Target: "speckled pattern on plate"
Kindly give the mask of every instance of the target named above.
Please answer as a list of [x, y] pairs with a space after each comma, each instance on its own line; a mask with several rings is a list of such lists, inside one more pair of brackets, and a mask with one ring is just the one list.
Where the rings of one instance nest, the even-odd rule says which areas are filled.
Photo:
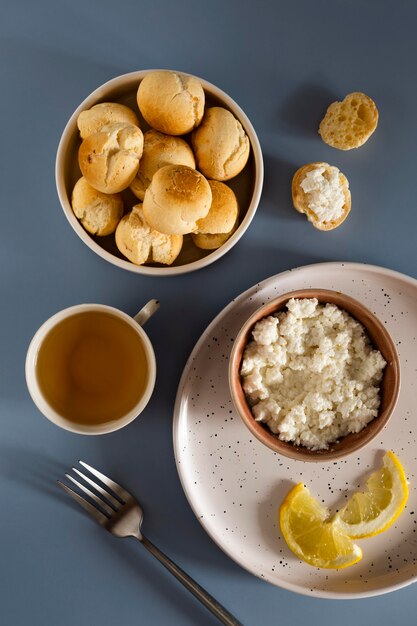
[[[376, 595], [397, 589], [414, 581], [417, 576], [417, 483], [414, 472], [417, 460], [417, 430], [414, 424], [417, 380], [417, 280], [387, 269], [355, 263], [324, 263], [298, 268], [272, 277], [253, 287], [230, 303], [206, 329], [189, 358], [179, 386], [174, 414], [174, 445], [177, 467], [184, 490], [194, 512], [206, 531], [229, 556], [252, 573], [274, 584], [303, 594], [342, 599]], [[400, 355], [402, 382], [399, 401], [390, 422], [375, 440], [358, 453], [354, 453], [341, 461], [312, 464], [280, 457], [252, 437], [232, 407], [227, 376], [228, 358], [234, 338], [244, 321], [262, 304], [282, 293], [302, 288], [326, 288], [341, 291], [361, 301], [379, 317], [391, 333]], [[289, 550], [280, 533], [277, 514], [279, 506], [289, 489], [298, 482], [306, 483], [314, 496], [334, 511], [354, 489], [363, 487], [368, 474], [382, 464], [383, 451], [391, 448], [403, 462], [410, 485], [410, 496], [405, 510], [393, 527], [379, 536], [357, 541], [364, 551], [361, 563], [343, 570], [320, 570], [298, 560]]]

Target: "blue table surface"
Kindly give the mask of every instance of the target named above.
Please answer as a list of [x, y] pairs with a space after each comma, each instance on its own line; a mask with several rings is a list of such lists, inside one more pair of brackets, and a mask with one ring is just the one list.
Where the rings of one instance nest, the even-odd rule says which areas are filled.
[[[208, 625], [217, 623], [138, 543], [116, 540], [93, 524], [53, 483], [79, 458], [84, 459], [115, 477], [139, 496], [145, 510], [144, 530], [155, 542], [246, 624], [413, 624], [417, 610], [417, 592], [413, 585], [391, 594], [358, 601], [330, 601], [296, 595], [259, 580], [230, 560], [209, 538], [195, 518], [182, 491], [175, 464], [172, 443], [172, 413], [177, 385], [188, 355], [207, 324], [236, 295], [266, 277], [296, 266], [324, 261], [347, 260], [377, 264], [416, 276], [417, 83], [415, 79], [417, 3], [403, 1], [333, 1], [213, 0], [209, 2], [143, 0], [99, 1], [5, 0], [0, 23], [1, 216], [0, 231], [1, 320], [0, 405], [0, 478], [1, 496], [0, 619], [2, 624], [47, 626], [144, 625]], [[266, 177], [262, 198], [254, 221], [237, 246], [217, 263], [196, 273], [173, 278], [148, 278], [118, 269], [93, 254], [71, 230], [62, 212], [55, 189], [54, 159], [61, 132], [72, 111], [96, 86], [121, 73], [154, 67], [179, 69], [205, 78], [227, 91], [243, 108], [253, 123], [263, 147]], [[155, 392], [143, 416], [121, 431], [101, 437], [84, 437], [63, 431], [42, 417], [28, 396], [24, 378], [24, 358], [30, 338], [43, 321], [58, 310], [82, 302], [106, 303], [133, 314], [152, 296], [161, 300], [161, 309], [146, 327], [155, 347], [159, 371]], [[291, 207], [290, 177], [301, 164], [325, 160], [341, 168], [351, 182], [352, 212], [343, 226], [331, 233], [320, 233]], [[318, 123], [329, 103], [359, 89], [374, 98], [381, 114], [378, 129], [364, 147], [347, 153], [329, 148], [317, 134]]]

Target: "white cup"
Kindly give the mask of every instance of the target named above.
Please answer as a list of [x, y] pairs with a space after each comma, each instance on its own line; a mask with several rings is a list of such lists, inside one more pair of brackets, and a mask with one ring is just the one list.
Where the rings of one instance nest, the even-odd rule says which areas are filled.
[[[154, 388], [156, 377], [156, 363], [154, 351], [151, 342], [142, 327], [146, 322], [156, 311], [159, 307], [159, 301], [151, 300], [133, 317], [113, 307], [99, 304], [85, 304], [73, 306], [63, 310], [50, 317], [36, 332], [29, 346], [26, 358], [25, 369], [26, 380], [29, 392], [35, 404], [44, 416], [57, 425], [71, 432], [90, 435], [103, 434], [115, 431], [130, 423], [143, 411], [151, 397]], [[37, 375], [37, 358], [40, 349], [46, 337], [54, 327], [65, 319], [80, 313], [89, 312], [107, 312], [122, 320], [135, 330], [141, 340], [147, 360], [147, 380], [144, 391], [139, 401], [128, 413], [117, 419], [100, 424], [84, 424], [76, 423], [59, 414], [48, 402], [40, 387]]]

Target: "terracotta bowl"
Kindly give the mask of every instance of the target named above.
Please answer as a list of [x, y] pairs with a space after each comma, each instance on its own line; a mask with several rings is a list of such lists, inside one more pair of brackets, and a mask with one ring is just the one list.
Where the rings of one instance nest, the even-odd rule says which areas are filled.
[[[135, 265], [125, 258], [116, 247], [114, 235], [99, 237], [91, 235], [84, 229], [72, 211], [71, 202], [72, 189], [81, 175], [78, 164], [78, 150], [80, 143], [77, 119], [81, 111], [88, 109], [100, 102], [118, 102], [131, 107], [138, 115], [141, 129], [145, 132], [149, 128], [139, 111], [136, 101], [136, 95], [140, 82], [151, 70], [142, 70], [118, 76], [99, 87], [88, 96], [72, 114], [63, 132], [57, 152], [55, 171], [57, 191], [64, 213], [71, 226], [84, 243], [96, 254], [116, 266], [135, 273], [157, 276], [172, 276], [200, 269], [218, 260], [236, 244], [248, 228], [255, 214], [260, 199], [263, 183], [263, 161], [261, 147], [255, 131], [249, 119], [237, 103], [227, 94], [216, 86], [203, 79], [199, 78], [205, 92], [207, 106], [221, 106], [229, 109], [241, 123], [248, 135], [251, 146], [251, 153], [247, 164], [240, 174], [227, 182], [235, 193], [240, 207], [239, 226], [230, 238], [217, 250], [203, 250], [195, 246], [190, 235], [184, 236], [184, 244], [181, 252], [172, 266], [164, 266], [156, 264]], [[126, 211], [140, 202], [128, 188], [122, 194]], [[188, 136], [182, 136], [187, 140]]]
[[[290, 458], [305, 461], [326, 461], [339, 459], [360, 449], [371, 441], [387, 423], [394, 410], [400, 390], [400, 369], [399, 358], [393, 341], [383, 324], [361, 303], [346, 295], [339, 292], [321, 289], [305, 289], [281, 295], [258, 309], [244, 324], [234, 342], [229, 363], [229, 383], [231, 394], [235, 407], [246, 426], [257, 439], [276, 452]], [[387, 363], [380, 388], [381, 402], [378, 415], [360, 433], [350, 434], [331, 444], [327, 450], [312, 451], [304, 447], [281, 441], [265, 424], [255, 421], [241, 385], [240, 369], [244, 350], [250, 340], [251, 332], [256, 322], [265, 317], [283, 310], [290, 298], [317, 298], [321, 304], [332, 303], [345, 310], [364, 326], [374, 347], [380, 351]]]

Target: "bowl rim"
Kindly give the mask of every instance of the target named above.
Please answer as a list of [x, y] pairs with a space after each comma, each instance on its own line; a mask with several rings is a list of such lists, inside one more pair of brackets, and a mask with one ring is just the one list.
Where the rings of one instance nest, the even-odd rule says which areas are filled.
[[[146, 69], [131, 72], [116, 76], [98, 87], [86, 97], [74, 111], [67, 122], [61, 136], [57, 150], [55, 164], [55, 179], [58, 196], [64, 213], [68, 221], [81, 240], [94, 252], [102, 258], [116, 266], [134, 273], [152, 276], [159, 276], [178, 275], [194, 271], [207, 266], [218, 260], [230, 250], [240, 239], [246, 231], [253, 219], [260, 201], [263, 186], [264, 174], [264, 166], [261, 146], [258, 137], [250, 120], [238, 104], [224, 91], [212, 83], [193, 74], [177, 70], [153, 69]], [[75, 130], [78, 134], [77, 119], [80, 112], [105, 99], [107, 91], [111, 88], [117, 88], [135, 80], [140, 81], [148, 74], [155, 71], [172, 71], [197, 78], [202, 83], [203, 89], [224, 102], [243, 125], [249, 138], [253, 154], [255, 166], [255, 177], [252, 196], [246, 214], [234, 234], [221, 246], [204, 257], [190, 263], [178, 266], [156, 267], [141, 265], [136, 265], [127, 260], [117, 257], [103, 248], [85, 231], [72, 211], [71, 203], [66, 190], [64, 178], [64, 166], [68, 143], [72, 138]]]
[[[242, 325], [234, 340], [229, 359], [228, 380], [230, 394], [234, 407], [244, 424], [257, 439], [276, 453], [295, 460], [309, 462], [321, 462], [338, 460], [356, 452], [371, 442], [386, 425], [394, 412], [399, 396], [401, 384], [401, 372], [399, 355], [394, 342], [386, 327], [373, 312], [358, 300], [342, 292], [335, 290], [316, 288], [306, 288], [284, 293], [265, 303], [250, 315]], [[265, 314], [264, 311], [276, 305], [276, 311], [284, 308], [287, 302], [293, 297], [302, 299], [316, 297], [318, 293], [320, 298], [324, 303], [326, 295], [341, 297], [347, 303], [359, 307], [362, 312], [371, 318], [374, 324], [381, 333], [392, 354], [393, 358], [389, 364], [394, 380], [388, 404], [382, 415], [378, 414], [379, 422], [366, 437], [367, 427], [375, 421], [372, 419], [358, 434], [364, 434], [357, 439], [349, 450], [327, 450], [312, 451], [301, 446], [295, 446], [290, 442], [284, 442], [271, 432], [272, 438], [266, 431], [266, 436], [263, 437], [248, 405], [240, 401], [237, 395], [235, 387], [235, 381], [240, 379], [240, 374], [236, 374], [236, 369], [240, 367], [241, 359], [237, 363], [241, 341], [248, 336], [255, 323], [267, 315], [271, 315], [273, 311]], [[348, 309], [344, 309], [369, 332], [367, 326]], [[335, 305], [343, 309], [343, 304]], [[374, 344], [375, 348], [379, 350], [379, 346]], [[245, 395], [239, 382], [240, 388]]]

